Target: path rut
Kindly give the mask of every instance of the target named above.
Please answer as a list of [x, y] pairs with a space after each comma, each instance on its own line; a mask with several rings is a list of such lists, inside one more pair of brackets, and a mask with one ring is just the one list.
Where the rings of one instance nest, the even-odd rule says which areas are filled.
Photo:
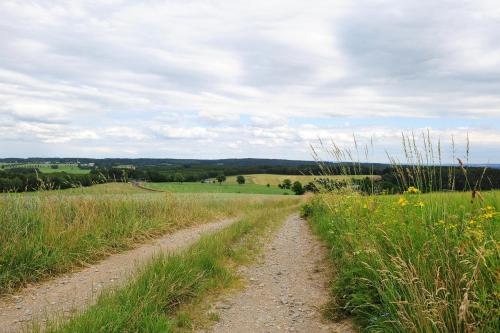
[[0, 332], [12, 332], [19, 331], [33, 320], [44, 320], [55, 315], [69, 315], [75, 311], [79, 311], [95, 302], [97, 296], [106, 288], [118, 285], [126, 281], [129, 276], [140, 266], [144, 264], [158, 252], [169, 252], [181, 250], [194, 243], [205, 233], [214, 232], [236, 221], [236, 219], [226, 219], [219, 222], [200, 225], [181, 230], [158, 239], [151, 243], [140, 246], [132, 250], [113, 255], [98, 263], [73, 273], [64, 275], [24, 289], [17, 294], [0, 298]]
[[287, 219], [273, 240], [265, 246], [262, 258], [258, 264], [244, 269], [242, 273], [248, 282], [248, 287], [244, 290], [228, 296], [216, 305], [220, 320], [210, 331], [219, 333], [246, 332], [258, 333], [263, 332], [340, 332], [345, 333], [355, 332], [349, 321], [338, 323], [329, 322], [323, 319], [321, 313], [321, 308], [328, 300], [329, 293], [328, 288], [329, 272], [326, 249], [322, 244], [311, 232], [306, 222], [296, 214]]

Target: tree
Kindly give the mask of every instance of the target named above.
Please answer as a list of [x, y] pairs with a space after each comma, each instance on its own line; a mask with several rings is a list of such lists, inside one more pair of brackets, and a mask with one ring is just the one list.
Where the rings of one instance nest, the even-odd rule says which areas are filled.
[[244, 176], [240, 175], [236, 178], [238, 184], [243, 185], [241, 184], [245, 184], [245, 180], [246, 181]]
[[309, 192], [318, 193], [319, 191], [319, 190], [314, 182], [310, 182], [303, 187], [303, 188], [305, 192]]
[[180, 183], [184, 182], [184, 180], [185, 180], [183, 175], [179, 173], [178, 173], [174, 175], [174, 181]]
[[284, 179], [282, 184], [282, 188], [286, 189], [290, 189], [292, 184], [290, 179]]
[[299, 181], [295, 181], [291, 187], [292, 191], [297, 195], [301, 195], [304, 194], [304, 190], [302, 185]]
[[223, 174], [221, 174], [216, 177], [216, 178], [219, 183], [220, 184], [226, 180], [226, 176]]

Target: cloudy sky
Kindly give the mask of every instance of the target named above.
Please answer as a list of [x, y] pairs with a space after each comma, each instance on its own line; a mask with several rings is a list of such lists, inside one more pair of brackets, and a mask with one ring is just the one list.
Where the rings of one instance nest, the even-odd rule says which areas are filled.
[[446, 144], [453, 135], [459, 147], [469, 133], [472, 160], [476, 162], [500, 162], [500, 7], [497, 0], [446, 1], [426, 0], [365, 1], [225, 0], [137, 1], [133, 0], [71, 1], [45, 0], [17, 1], [1, 0], [0, 8], [0, 157], [56, 156], [205, 158], [260, 157], [310, 159], [309, 144], [320, 138], [330, 138], [343, 146], [352, 142], [353, 132], [362, 143], [372, 139], [381, 152], [375, 154], [375, 159], [383, 160], [383, 150], [397, 151], [402, 131], [431, 131], [431, 135]]

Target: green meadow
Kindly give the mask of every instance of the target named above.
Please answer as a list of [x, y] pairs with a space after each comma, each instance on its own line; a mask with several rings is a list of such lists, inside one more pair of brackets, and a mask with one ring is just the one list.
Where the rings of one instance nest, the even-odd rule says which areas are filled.
[[252, 184], [244, 184], [240, 185], [236, 184], [228, 184], [224, 183], [220, 184], [216, 183], [173, 183], [169, 182], [167, 183], [146, 183], [144, 186], [151, 189], [156, 190], [172, 192], [177, 193], [177, 192], [184, 193], [229, 193], [264, 194], [277, 195], [290, 194], [294, 194], [290, 189], [281, 189], [275, 185], [271, 186]]

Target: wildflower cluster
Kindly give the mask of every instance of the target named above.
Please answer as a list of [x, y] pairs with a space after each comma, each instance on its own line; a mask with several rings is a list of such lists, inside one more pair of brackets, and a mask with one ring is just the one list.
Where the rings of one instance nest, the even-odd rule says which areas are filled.
[[408, 200], [406, 198], [402, 197], [400, 197], [397, 202], [398, 205], [402, 207], [406, 206], [407, 204], [408, 206]]
[[417, 188], [413, 186], [411, 186], [407, 189], [406, 193], [412, 194], [416, 194], [420, 193], [420, 190]]
[[470, 217], [467, 222], [464, 229], [464, 233], [468, 238], [477, 240], [478, 241], [483, 241], [485, 236], [484, 230], [495, 216], [500, 213], [496, 212], [494, 207], [490, 206], [485, 207], [480, 209], [478, 213], [474, 216]]
[[[421, 208], [425, 206], [425, 203], [421, 200], [420, 199], [416, 200], [415, 198], [406, 196], [402, 196], [397, 200], [396, 204], [402, 207], [404, 207], [410, 204], [415, 207], [417, 207]], [[403, 193], [408, 194], [419, 194], [421, 190], [413, 186], [411, 186]]]
[[419, 207], [421, 208], [425, 206], [424, 202], [422, 200], [418, 200], [414, 205], [415, 207]]
[[[421, 331], [432, 331], [438, 322], [443, 331], [455, 324], [448, 318], [456, 318], [465, 298], [471, 305], [466, 312], [470, 327], [478, 327], [478, 331], [486, 331], [497, 322], [497, 312], [491, 305], [498, 300], [494, 283], [498, 269], [498, 243], [496, 239], [500, 224], [500, 198], [497, 193], [487, 193], [483, 202], [470, 203], [470, 193], [441, 193], [423, 194], [417, 187], [409, 187], [404, 193], [396, 196], [386, 195], [367, 196], [351, 194], [318, 196], [312, 207], [319, 213], [313, 216], [315, 227], [331, 246], [333, 258], [342, 269], [334, 287], [334, 293], [347, 296], [337, 301], [340, 307], [356, 315], [358, 309], [370, 303], [370, 309], [362, 315], [366, 322], [384, 332], [396, 327], [393, 331], [410, 331], [411, 327], [401, 325], [401, 317], [410, 318], [421, 326]], [[407, 299], [422, 308], [430, 307], [429, 319], [417, 316], [409, 305], [401, 305], [399, 295], [402, 290]], [[421, 281], [427, 281], [429, 289], [424, 292], [414, 286]], [[450, 279], [449, 276], [466, 277], [462, 279]], [[380, 304], [380, 299], [384, 299], [385, 304]], [[438, 304], [446, 304], [450, 306], [443, 307]], [[483, 321], [474, 321], [479, 317]]]
[[489, 220], [493, 219], [496, 215], [500, 214], [500, 213], [495, 211], [495, 208], [489, 205], [481, 209], [481, 214], [479, 215], [479, 219], [483, 221], [485, 220]]

